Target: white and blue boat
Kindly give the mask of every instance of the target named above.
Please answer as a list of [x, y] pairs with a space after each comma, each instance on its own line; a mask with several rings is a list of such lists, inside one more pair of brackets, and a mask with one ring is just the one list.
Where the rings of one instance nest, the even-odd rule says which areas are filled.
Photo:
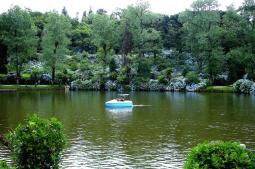
[[120, 94], [118, 98], [116, 99], [111, 100], [106, 102], [105, 105], [106, 107], [111, 108], [120, 108], [129, 107], [133, 107], [133, 102], [131, 100], [127, 100], [127, 99], [129, 95], [130, 94]]

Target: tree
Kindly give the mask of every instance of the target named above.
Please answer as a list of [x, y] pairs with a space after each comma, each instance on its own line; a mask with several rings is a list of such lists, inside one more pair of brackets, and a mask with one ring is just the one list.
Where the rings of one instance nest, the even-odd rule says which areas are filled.
[[80, 22], [82, 23], [78, 23], [77, 27], [73, 28], [70, 33], [71, 44], [70, 45], [72, 50], [76, 52], [80, 52], [87, 51], [85, 52], [95, 53], [95, 48], [96, 48], [92, 42], [92, 31], [90, 27], [84, 22]]
[[108, 51], [113, 48], [116, 43], [116, 30], [115, 32], [116, 23], [114, 19], [107, 15], [103, 14], [95, 14], [94, 16], [93, 14], [92, 24], [92, 28], [94, 39], [94, 41], [98, 48], [100, 48], [100, 46], [103, 50], [103, 62], [105, 66], [107, 62], [107, 51]]
[[1, 30], [3, 30], [3, 43], [7, 46], [8, 50], [8, 60], [11, 67], [15, 70], [16, 74], [16, 83], [19, 84], [19, 80], [21, 76], [22, 64], [24, 63], [32, 56], [36, 53], [36, 46], [37, 42], [36, 33], [36, 29], [29, 14], [27, 10], [23, 10], [19, 7], [18, 6], [14, 6], [8, 10], [8, 12], [3, 14], [2, 17], [0, 25], [2, 26]]
[[133, 41], [132, 36], [132, 34], [129, 29], [130, 29], [129, 26], [129, 24], [128, 23], [124, 23], [127, 25], [125, 25], [125, 29], [122, 35], [121, 43], [122, 41], [121, 48], [121, 52], [123, 61], [123, 65], [126, 66], [127, 66], [128, 60], [127, 56], [131, 51], [133, 46], [132, 39]]
[[[194, 59], [198, 65], [198, 69], [200, 72], [204, 70], [209, 75], [209, 79], [213, 82], [217, 75], [223, 71], [222, 69], [224, 61], [224, 54], [221, 47], [222, 28], [220, 26], [221, 19], [220, 17], [220, 13], [218, 10], [218, 4], [217, 0], [196, 0], [191, 6], [191, 10], [188, 10], [182, 14], [180, 19], [183, 24], [183, 28], [184, 34], [183, 36], [185, 44], [186, 50], [191, 53]], [[204, 64], [207, 66], [203, 70]]]
[[44, 27], [46, 23], [45, 18], [45, 14], [44, 14], [40, 12], [34, 12], [30, 11], [30, 15], [32, 18], [32, 20], [35, 25], [37, 29], [37, 34], [36, 34], [38, 38], [37, 48], [37, 52], [40, 53], [42, 52], [42, 40]]
[[250, 74], [253, 79], [255, 79], [255, 67], [254, 69], [255, 61], [255, 1], [253, 0], [245, 0], [242, 7], [241, 8], [241, 15], [246, 19], [248, 24], [247, 23], [248, 28], [246, 30], [246, 40], [247, 42], [245, 46], [244, 46], [246, 53], [245, 59], [246, 69], [247, 69], [246, 72]]
[[61, 62], [64, 58], [64, 56], [68, 53], [68, 49], [67, 48], [70, 42], [69, 37], [68, 39], [67, 35], [69, 32], [71, 27], [70, 20], [66, 17], [55, 12], [52, 12], [47, 14], [47, 23], [45, 26], [43, 40], [42, 44], [43, 50], [43, 56], [41, 59], [51, 68], [52, 76], [52, 81], [54, 84], [55, 78], [55, 72], [57, 67]]
[[244, 57], [245, 59], [245, 51], [244, 47], [245, 47], [247, 43], [246, 40], [247, 33], [246, 32], [249, 28], [249, 24], [247, 20], [244, 17], [237, 13], [237, 12], [231, 5], [223, 16], [222, 21], [222, 26], [224, 33], [223, 32], [222, 44], [227, 61], [229, 76], [229, 80], [230, 82], [234, 82], [241, 78], [242, 78], [245, 73], [245, 66], [246, 68]]

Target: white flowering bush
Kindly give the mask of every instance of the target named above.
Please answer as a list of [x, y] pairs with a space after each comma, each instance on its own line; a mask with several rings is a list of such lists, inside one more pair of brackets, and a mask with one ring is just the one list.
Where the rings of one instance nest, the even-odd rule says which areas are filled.
[[241, 93], [249, 94], [251, 91], [252, 87], [254, 83], [255, 82], [245, 79], [239, 79], [238, 81], [233, 84], [233, 88], [234, 92]]
[[250, 93], [254, 95], [255, 95], [255, 83], [253, 83], [252, 87], [251, 85]]

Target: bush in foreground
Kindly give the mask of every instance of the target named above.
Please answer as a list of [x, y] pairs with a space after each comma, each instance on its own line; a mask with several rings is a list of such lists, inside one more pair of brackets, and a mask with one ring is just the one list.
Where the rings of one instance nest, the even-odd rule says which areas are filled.
[[0, 161], [0, 169], [13, 169], [5, 162], [7, 161]]
[[226, 142], [219, 141], [215, 142], [206, 142], [202, 144], [200, 144], [193, 148], [191, 152], [188, 155], [187, 159], [185, 163], [184, 169], [250, 169], [255, 168], [255, 158], [253, 153], [252, 153], [248, 150], [244, 148], [237, 143], [233, 142]]
[[51, 120], [42, 119], [35, 115], [27, 119], [23, 125], [19, 125], [15, 130], [8, 134], [7, 139], [10, 144], [11, 150], [12, 148], [13, 158], [14, 164], [19, 168], [23, 169], [40, 168], [48, 169], [49, 168], [58, 168], [58, 163], [60, 159], [60, 153], [63, 149], [66, 143], [61, 123], [54, 118], [49, 119]]

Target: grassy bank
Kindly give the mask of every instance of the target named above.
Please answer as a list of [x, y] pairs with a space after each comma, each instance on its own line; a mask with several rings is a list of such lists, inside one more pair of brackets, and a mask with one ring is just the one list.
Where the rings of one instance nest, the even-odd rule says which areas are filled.
[[0, 91], [10, 91], [25, 90], [60, 90], [64, 89], [64, 86], [60, 85], [36, 85], [38, 86], [32, 85], [0, 85]]
[[203, 92], [207, 92], [222, 93], [233, 93], [233, 87], [231, 86], [209, 86], [205, 89], [201, 91]]

